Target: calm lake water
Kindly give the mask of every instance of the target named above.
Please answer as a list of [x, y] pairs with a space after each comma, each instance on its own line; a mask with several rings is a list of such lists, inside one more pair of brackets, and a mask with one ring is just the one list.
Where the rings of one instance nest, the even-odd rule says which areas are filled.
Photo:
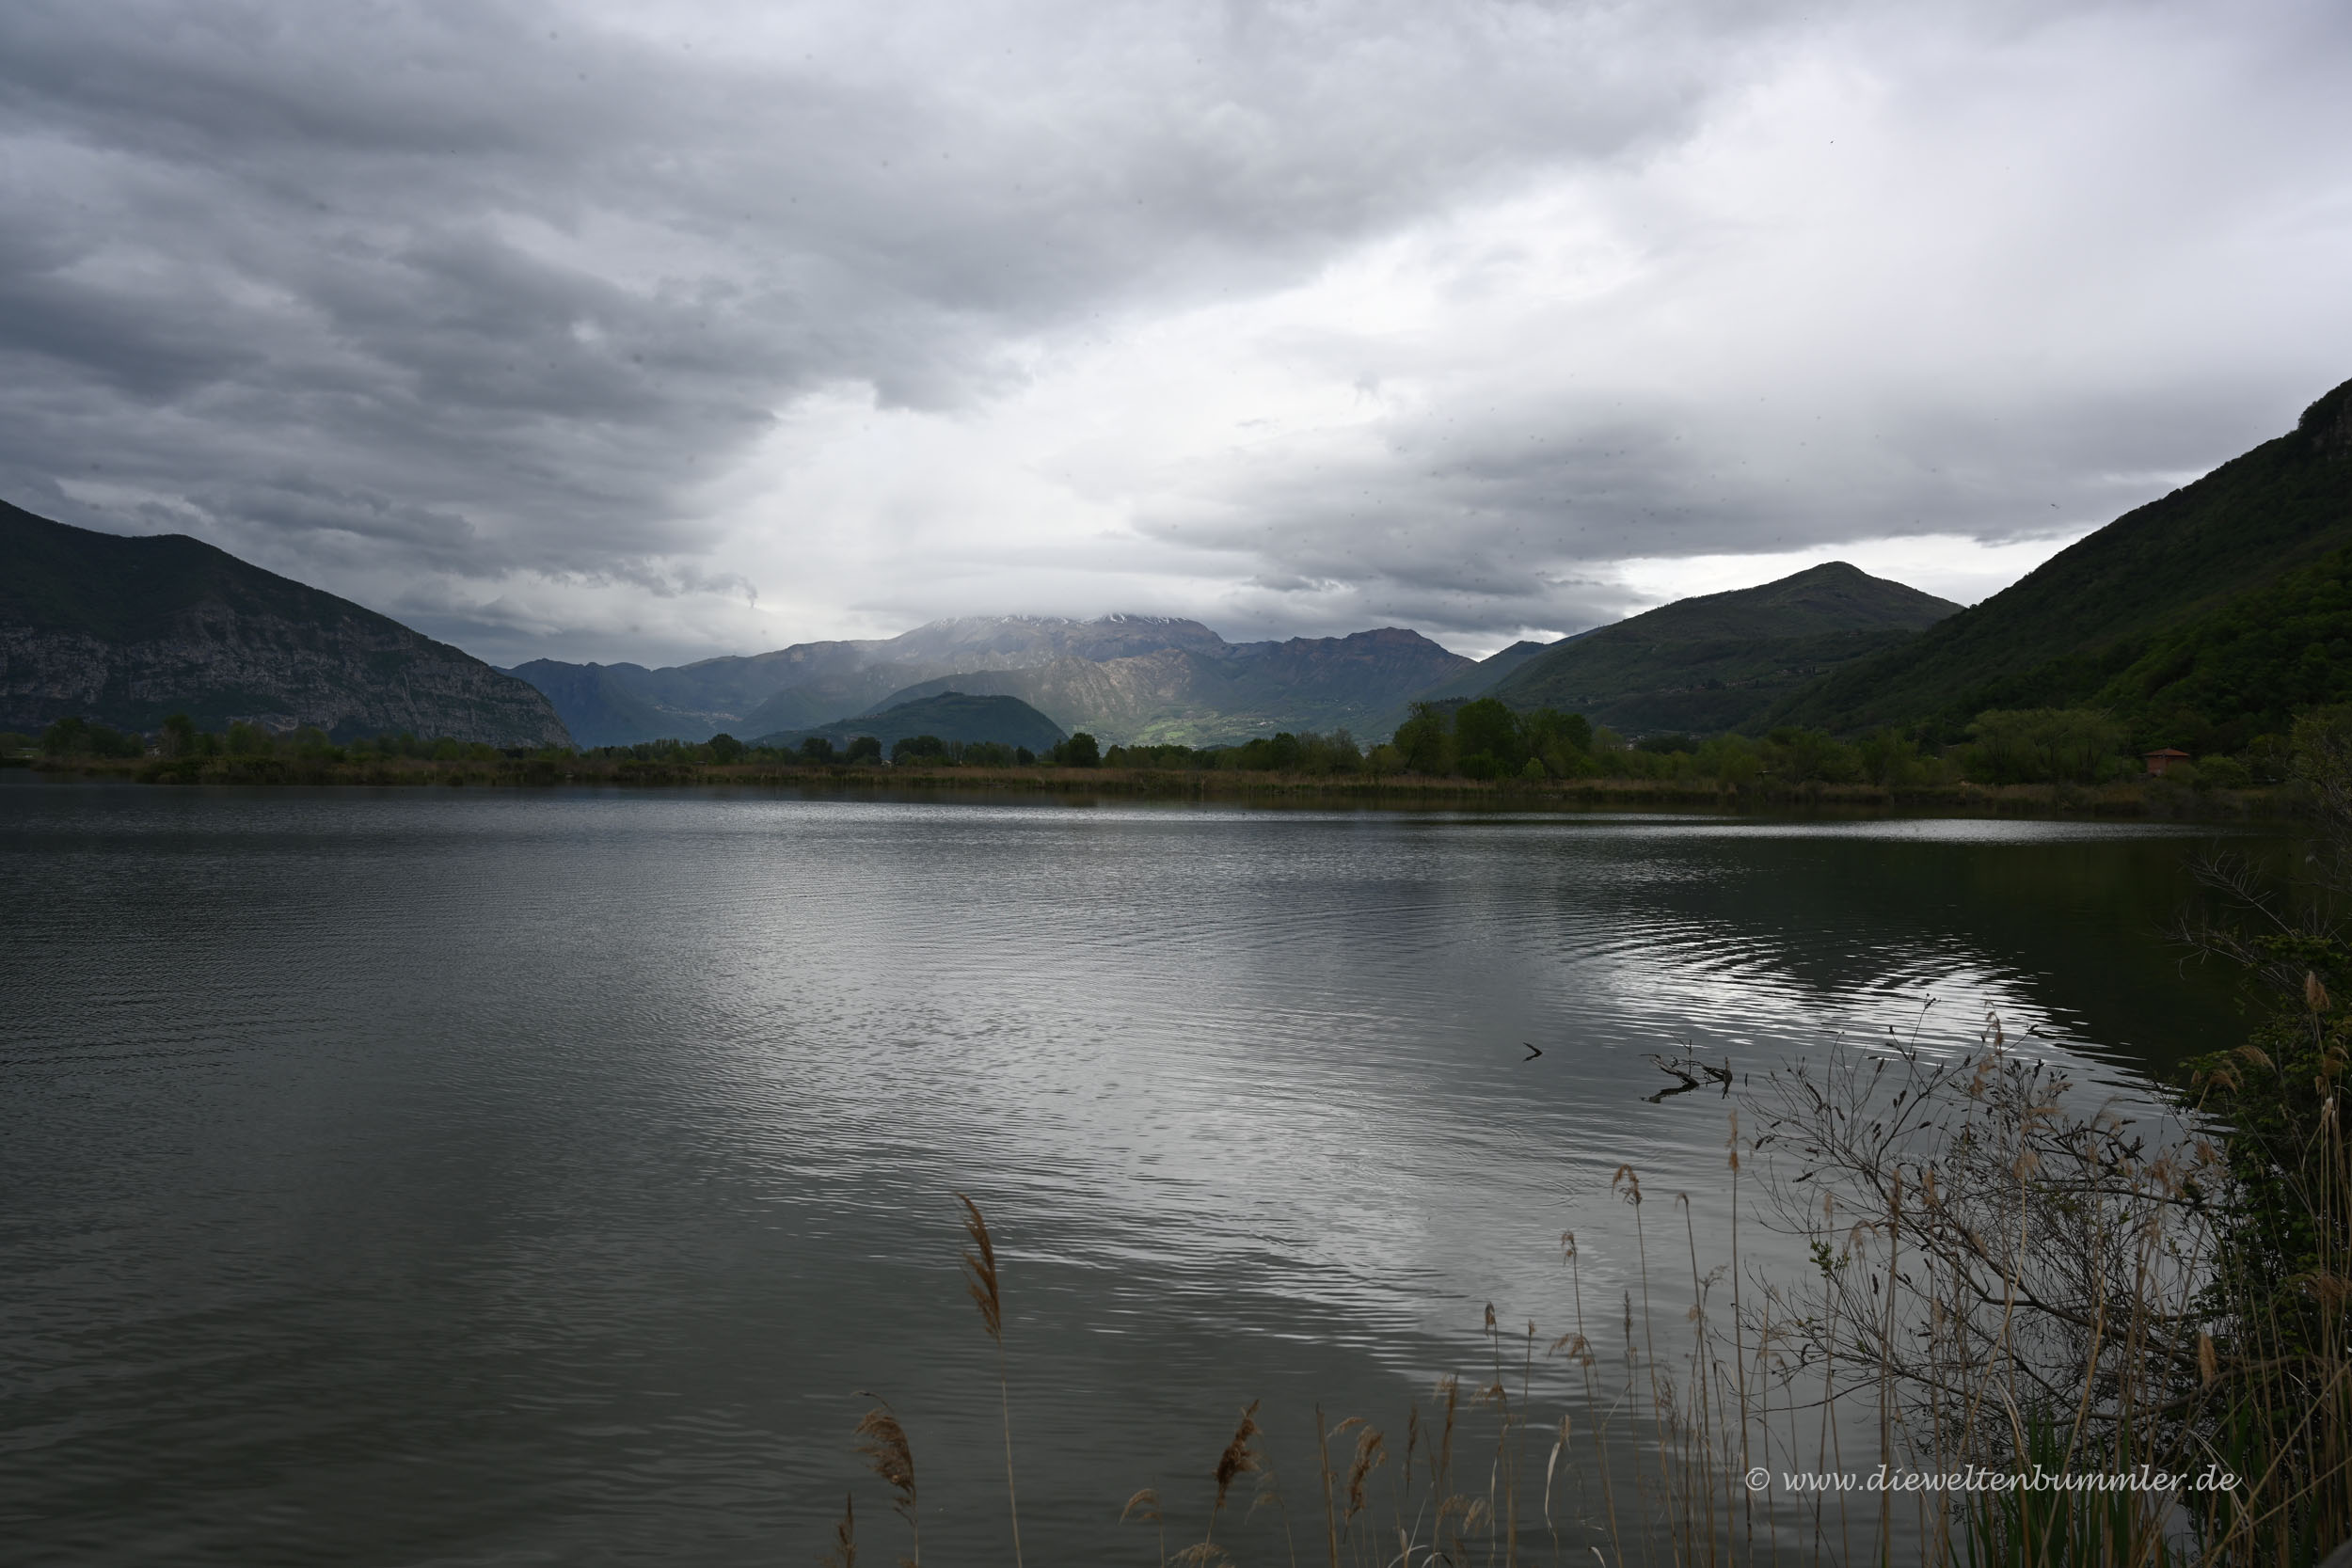
[[1571, 1311], [1556, 1238], [1578, 1230], [1587, 1298], [1613, 1307], [1629, 1284], [1630, 1224], [1608, 1180], [1630, 1161], [1652, 1195], [1691, 1192], [1704, 1252], [1720, 1250], [1725, 1104], [1711, 1092], [1646, 1101], [1665, 1082], [1645, 1055], [1689, 1042], [1744, 1071], [1906, 1033], [1957, 1047], [1995, 1009], [2084, 1077], [2128, 1093], [2143, 1070], [2229, 1041], [2241, 1023], [2218, 977], [2184, 971], [2160, 938], [2201, 835], [2153, 827], [2000, 821], [1776, 821], [1629, 815], [1512, 817], [1019, 802], [902, 803], [707, 792], [204, 791], [49, 784], [14, 774], [0, 792], [0, 1559], [13, 1563], [718, 1564], [815, 1560], [853, 1485], [866, 1551], [890, 1561], [906, 1541], [847, 1446], [868, 1389], [894, 1401], [913, 1437], [935, 1562], [1009, 1561], [993, 1353], [958, 1278], [958, 1189], [982, 1203], [1003, 1249], [1010, 1410], [1028, 1562], [1155, 1561], [1149, 1529], [1112, 1522], [1135, 1487], [1161, 1484], [1175, 1543], [1196, 1538], [1216, 1450], [1252, 1398], [1295, 1479], [1317, 1405], [1398, 1429], [1437, 1373], [1484, 1364], [1483, 1307], [1550, 1338]]

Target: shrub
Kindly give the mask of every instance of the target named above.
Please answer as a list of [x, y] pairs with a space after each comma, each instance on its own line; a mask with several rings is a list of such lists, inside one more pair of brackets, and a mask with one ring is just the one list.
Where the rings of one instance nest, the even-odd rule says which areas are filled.
[[2252, 783], [2251, 772], [2243, 762], [2227, 755], [2210, 755], [2197, 760], [2198, 782], [2201, 787], [2233, 789], [2247, 788]]

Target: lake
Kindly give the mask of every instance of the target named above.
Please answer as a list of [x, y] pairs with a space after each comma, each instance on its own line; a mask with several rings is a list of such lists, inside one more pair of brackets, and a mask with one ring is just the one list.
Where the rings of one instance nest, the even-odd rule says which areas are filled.
[[[959, 1190], [986, 1211], [1004, 1265], [1006, 1379], [1026, 1561], [1156, 1562], [1150, 1527], [1114, 1522], [1135, 1488], [1161, 1487], [1173, 1545], [1198, 1538], [1216, 1453], [1253, 1399], [1307, 1546], [1315, 1416], [1366, 1415], [1395, 1433], [1438, 1373], [1486, 1365], [1484, 1307], [1549, 1341], [1573, 1312], [1557, 1238], [1577, 1230], [1585, 1299], [1613, 1314], [1636, 1266], [1611, 1173], [1630, 1162], [1682, 1246], [1672, 1192], [1689, 1192], [1702, 1263], [1721, 1250], [1726, 1105], [1713, 1089], [1664, 1099], [1650, 1053], [1693, 1051], [1742, 1072], [1904, 1036], [1957, 1050], [1997, 1010], [2007, 1031], [2114, 1093], [2244, 1030], [2223, 977], [2185, 967], [2160, 935], [2210, 830], [2031, 821], [1475, 815], [992, 800], [901, 801], [712, 791], [185, 790], [51, 783], [16, 773], [0, 796], [0, 1558], [19, 1563], [725, 1564], [817, 1560], [852, 1488], [864, 1550], [892, 1561], [906, 1541], [849, 1445], [868, 1391], [890, 1399], [911, 1433], [934, 1560], [1010, 1561], [995, 1354], [959, 1277]], [[1536, 1367], [1537, 1417], [1561, 1386]]]

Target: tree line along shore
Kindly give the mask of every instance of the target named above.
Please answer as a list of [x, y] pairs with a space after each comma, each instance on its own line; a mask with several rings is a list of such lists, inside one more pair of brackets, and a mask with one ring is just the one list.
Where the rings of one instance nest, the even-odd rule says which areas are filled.
[[1631, 740], [1555, 708], [1521, 712], [1487, 698], [1464, 704], [1421, 704], [1389, 739], [1366, 746], [1345, 731], [1271, 735], [1227, 746], [1103, 745], [1082, 731], [1041, 753], [999, 743], [908, 736], [888, 747], [865, 735], [841, 747], [815, 737], [793, 749], [748, 745], [723, 734], [699, 744], [669, 740], [595, 748], [506, 748], [401, 733], [339, 741], [312, 727], [279, 734], [245, 721], [210, 732], [177, 715], [151, 736], [61, 719], [38, 736], [0, 734], [0, 759], [46, 773], [162, 784], [547, 785], [559, 784], [795, 785], [1106, 794], [1166, 798], [1317, 796], [1401, 804], [1439, 800], [1567, 805], [1642, 801], [1723, 807], [1778, 802], [1852, 807], [2182, 817], [2300, 815], [2307, 807], [2293, 762], [2310, 729], [2343, 725], [2346, 709], [2313, 709], [2288, 736], [2269, 736], [2235, 756], [2130, 755], [2122, 727], [2095, 709], [1993, 710], [1979, 716], [1965, 743], [1935, 749], [1889, 727], [1853, 740], [1792, 726], [1759, 736], [1653, 735]]

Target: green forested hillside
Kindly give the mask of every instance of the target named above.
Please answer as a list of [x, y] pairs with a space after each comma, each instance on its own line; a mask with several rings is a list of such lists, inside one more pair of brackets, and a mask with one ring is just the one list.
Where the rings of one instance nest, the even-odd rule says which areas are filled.
[[1777, 705], [1767, 721], [1855, 734], [1883, 725], [1921, 726], [1931, 738], [1956, 739], [1981, 710], [2066, 706], [2091, 699], [2120, 681], [2134, 683], [2143, 705], [2176, 678], [2168, 674], [2193, 641], [2212, 673], [2222, 669], [2221, 641], [2195, 641], [2193, 628], [2246, 594], [2352, 543], [2352, 382], [2312, 404], [2294, 432], [2265, 443], [2179, 490], [2126, 515], [2062, 552], [2016, 584], [1897, 648], [1844, 667]]
[[2352, 702], [2352, 547], [2283, 574], [2270, 584], [2239, 596], [2211, 613], [2153, 639], [2142, 655], [2095, 693], [2090, 703], [2124, 720], [2137, 747], [2178, 746], [2199, 754], [2236, 752], [2260, 735], [2286, 736], [2298, 710]]
[[1845, 562], [1828, 562], [1758, 587], [1681, 600], [1554, 645], [1533, 657], [1490, 688], [1490, 694], [1518, 710], [1557, 707], [1620, 729], [1715, 732], [1743, 725], [1820, 672], [1910, 640], [1920, 629], [1955, 613], [1960, 607], [1899, 583], [1876, 578]]

